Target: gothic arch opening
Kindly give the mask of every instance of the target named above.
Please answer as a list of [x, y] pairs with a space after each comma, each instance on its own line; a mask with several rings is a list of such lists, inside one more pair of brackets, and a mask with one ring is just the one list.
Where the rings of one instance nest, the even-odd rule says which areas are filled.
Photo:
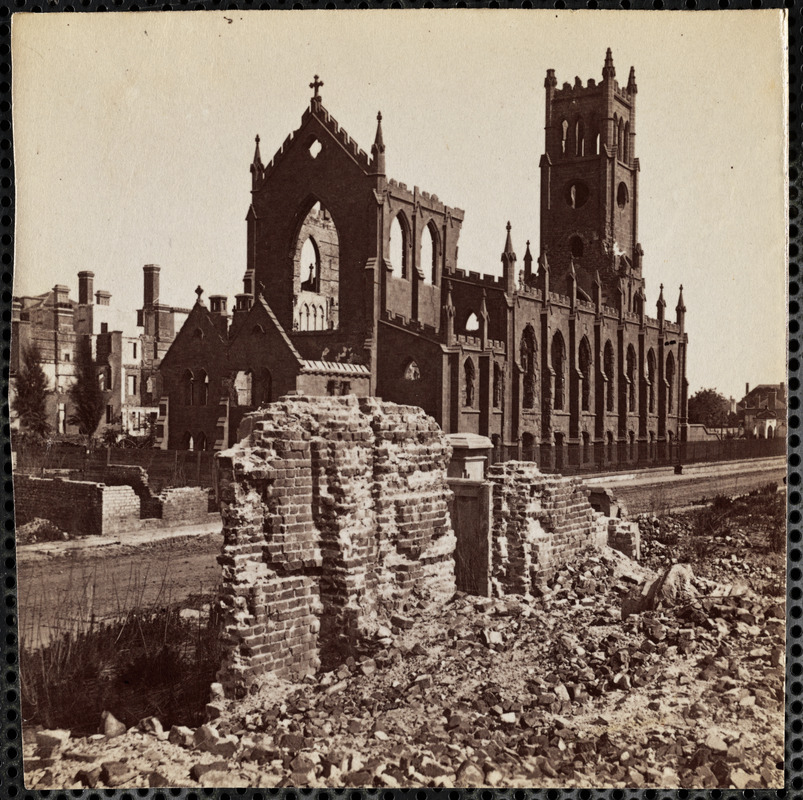
[[254, 406], [260, 407], [272, 401], [272, 374], [267, 368], [263, 368], [252, 375], [252, 402]]
[[522, 404], [524, 408], [531, 409], [535, 407], [537, 363], [537, 343], [533, 326], [528, 324], [522, 334], [520, 346], [520, 357], [523, 374], [523, 399]]
[[469, 356], [464, 363], [464, 405], [471, 408], [474, 404], [475, 376], [475, 368], [472, 360]]
[[473, 334], [479, 331], [479, 318], [476, 312], [470, 311], [466, 317], [466, 320], [464, 324], [464, 329], [466, 333]]
[[580, 342], [579, 353], [579, 366], [582, 384], [581, 389], [581, 411], [590, 411], [591, 385], [592, 353], [588, 338], [584, 336]]
[[432, 221], [426, 225], [421, 237], [421, 253], [420, 262], [424, 283], [437, 285], [439, 272], [438, 266], [440, 258], [439, 239], [436, 227]]
[[583, 257], [584, 247], [583, 242], [580, 236], [574, 234], [569, 241], [570, 250], [572, 257], [579, 258]]
[[577, 119], [575, 126], [575, 156], [585, 156], [585, 129], [582, 119]]
[[620, 118], [618, 123], [617, 146], [618, 159], [624, 162], [625, 144], [625, 127], [623, 118]]
[[565, 118], [561, 123], [561, 152], [564, 157], [567, 153], [567, 146], [569, 123]]
[[184, 404], [190, 406], [194, 404], [194, 376], [191, 370], [187, 369], [183, 374], [182, 379], [182, 391]]
[[623, 151], [624, 155], [623, 160], [627, 163], [629, 163], [630, 157], [630, 127], [629, 121], [625, 123], [624, 130], [624, 142]]
[[564, 410], [565, 406], [565, 343], [561, 332], [557, 331], [552, 339], [551, 352], [552, 367], [554, 374], [554, 382], [553, 405], [554, 410]]
[[494, 362], [493, 370], [492, 400], [494, 409], [500, 407], [502, 398], [503, 377], [502, 370], [498, 362]]
[[333, 329], [338, 327], [340, 243], [336, 225], [327, 208], [317, 198], [310, 198], [305, 206], [308, 210], [300, 213], [300, 222], [291, 247], [293, 262], [294, 329], [304, 331]]
[[421, 375], [419, 366], [414, 359], [409, 359], [406, 364], [403, 375], [404, 380], [409, 381], [417, 381], [421, 380]]
[[205, 451], [207, 448], [207, 441], [206, 436], [203, 432], [199, 432], [195, 440], [195, 449], [198, 451]]
[[637, 362], [635, 350], [632, 344], [628, 346], [626, 356], [626, 372], [628, 384], [628, 412], [636, 412], [636, 386], [637, 382], [636, 375], [636, 366]]
[[607, 412], [613, 412], [615, 409], [615, 387], [616, 383], [615, 360], [614, 349], [610, 340], [607, 340], [604, 348], [604, 371], [607, 379], [606, 384], [606, 403], [605, 407]]
[[390, 224], [389, 255], [392, 275], [398, 278], [409, 279], [410, 241], [410, 227], [404, 212], [399, 212]]
[[647, 357], [647, 369], [648, 391], [648, 412], [651, 414], [655, 413], [655, 396], [656, 374], [656, 358], [654, 350], [650, 347]]
[[200, 406], [206, 406], [208, 402], [209, 378], [205, 370], [200, 370], [196, 378], [197, 390], [196, 392], [197, 396], [197, 404]]
[[675, 368], [675, 361], [673, 353], [670, 351], [667, 357], [665, 373], [667, 396], [667, 413], [670, 414], [674, 413], [674, 390]]

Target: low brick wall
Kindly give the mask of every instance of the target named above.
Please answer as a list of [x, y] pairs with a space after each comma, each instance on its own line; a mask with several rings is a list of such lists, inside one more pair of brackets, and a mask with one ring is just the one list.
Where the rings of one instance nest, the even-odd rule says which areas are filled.
[[21, 526], [35, 517], [45, 518], [72, 535], [100, 535], [107, 529], [127, 529], [138, 527], [140, 515], [140, 500], [130, 486], [112, 486], [86, 481], [75, 481], [56, 478], [39, 478], [16, 474], [14, 478], [14, 495], [16, 524]]
[[191, 524], [204, 522], [208, 519], [209, 511], [209, 494], [208, 490], [195, 487], [183, 487], [166, 489], [154, 499], [159, 508], [159, 515], [164, 525], [179, 524]]
[[488, 470], [487, 479], [493, 486], [490, 579], [495, 594], [527, 594], [534, 587], [548, 582], [558, 569], [571, 562], [580, 551], [590, 546], [596, 547], [615, 542], [619, 549], [629, 548], [634, 553], [638, 549], [627, 539], [633, 524], [622, 520], [612, 519], [593, 509], [589, 502], [587, 489], [578, 478], [541, 473], [534, 463], [512, 461], [494, 465]]
[[287, 397], [245, 418], [240, 432], [243, 441], [217, 457], [224, 541], [220, 562], [223, 575], [222, 598], [225, 654], [219, 678], [230, 693], [245, 691], [265, 673], [302, 674], [316, 669], [322, 662], [346, 657], [357, 640], [397, 613], [414, 590], [424, 603], [439, 604], [454, 593], [454, 538], [449, 515], [446, 470], [450, 455], [448, 443], [435, 422], [420, 409], [354, 397]]

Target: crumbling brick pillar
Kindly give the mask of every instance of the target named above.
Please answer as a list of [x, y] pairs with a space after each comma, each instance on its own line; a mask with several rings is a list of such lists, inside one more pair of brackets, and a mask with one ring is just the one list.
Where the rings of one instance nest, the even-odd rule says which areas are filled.
[[454, 594], [454, 537], [448, 510], [449, 490], [445, 481], [450, 447], [436, 423], [419, 408], [400, 406], [373, 398], [339, 397], [287, 397], [245, 418], [241, 430], [243, 441], [216, 458], [225, 543], [219, 559], [223, 572], [222, 605], [226, 653], [219, 678], [233, 692], [245, 690], [264, 673], [299, 674], [315, 670], [322, 661], [345, 657], [356, 642], [401, 608], [412, 592], [432, 603], [440, 602]]

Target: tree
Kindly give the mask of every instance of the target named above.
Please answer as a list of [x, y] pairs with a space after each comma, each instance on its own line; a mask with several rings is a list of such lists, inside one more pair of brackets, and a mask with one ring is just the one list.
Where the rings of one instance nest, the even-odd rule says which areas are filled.
[[48, 387], [48, 380], [41, 365], [42, 359], [38, 345], [32, 344], [23, 350], [21, 365], [16, 377], [15, 394], [13, 401], [13, 410], [18, 416], [23, 437], [35, 444], [40, 444], [49, 436], [51, 429], [47, 416], [47, 396], [52, 392]]
[[76, 354], [76, 380], [69, 390], [74, 409], [68, 420], [69, 423], [78, 426], [80, 434], [87, 436], [87, 442], [89, 446], [105, 410], [105, 400], [104, 393], [100, 388], [92, 355], [90, 338], [86, 336], [79, 339]]
[[730, 409], [730, 403], [725, 397], [714, 389], [701, 389], [688, 399], [688, 418], [690, 423], [701, 424], [711, 427], [723, 427], [728, 424]]

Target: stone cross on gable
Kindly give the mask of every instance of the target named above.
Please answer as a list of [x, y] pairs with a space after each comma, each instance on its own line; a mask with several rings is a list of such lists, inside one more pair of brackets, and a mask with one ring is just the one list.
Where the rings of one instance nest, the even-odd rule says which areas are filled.
[[324, 85], [323, 81], [319, 81], [319, 76], [316, 74], [313, 82], [308, 85], [312, 88], [314, 92], [314, 96], [316, 99], [319, 95], [319, 88]]

